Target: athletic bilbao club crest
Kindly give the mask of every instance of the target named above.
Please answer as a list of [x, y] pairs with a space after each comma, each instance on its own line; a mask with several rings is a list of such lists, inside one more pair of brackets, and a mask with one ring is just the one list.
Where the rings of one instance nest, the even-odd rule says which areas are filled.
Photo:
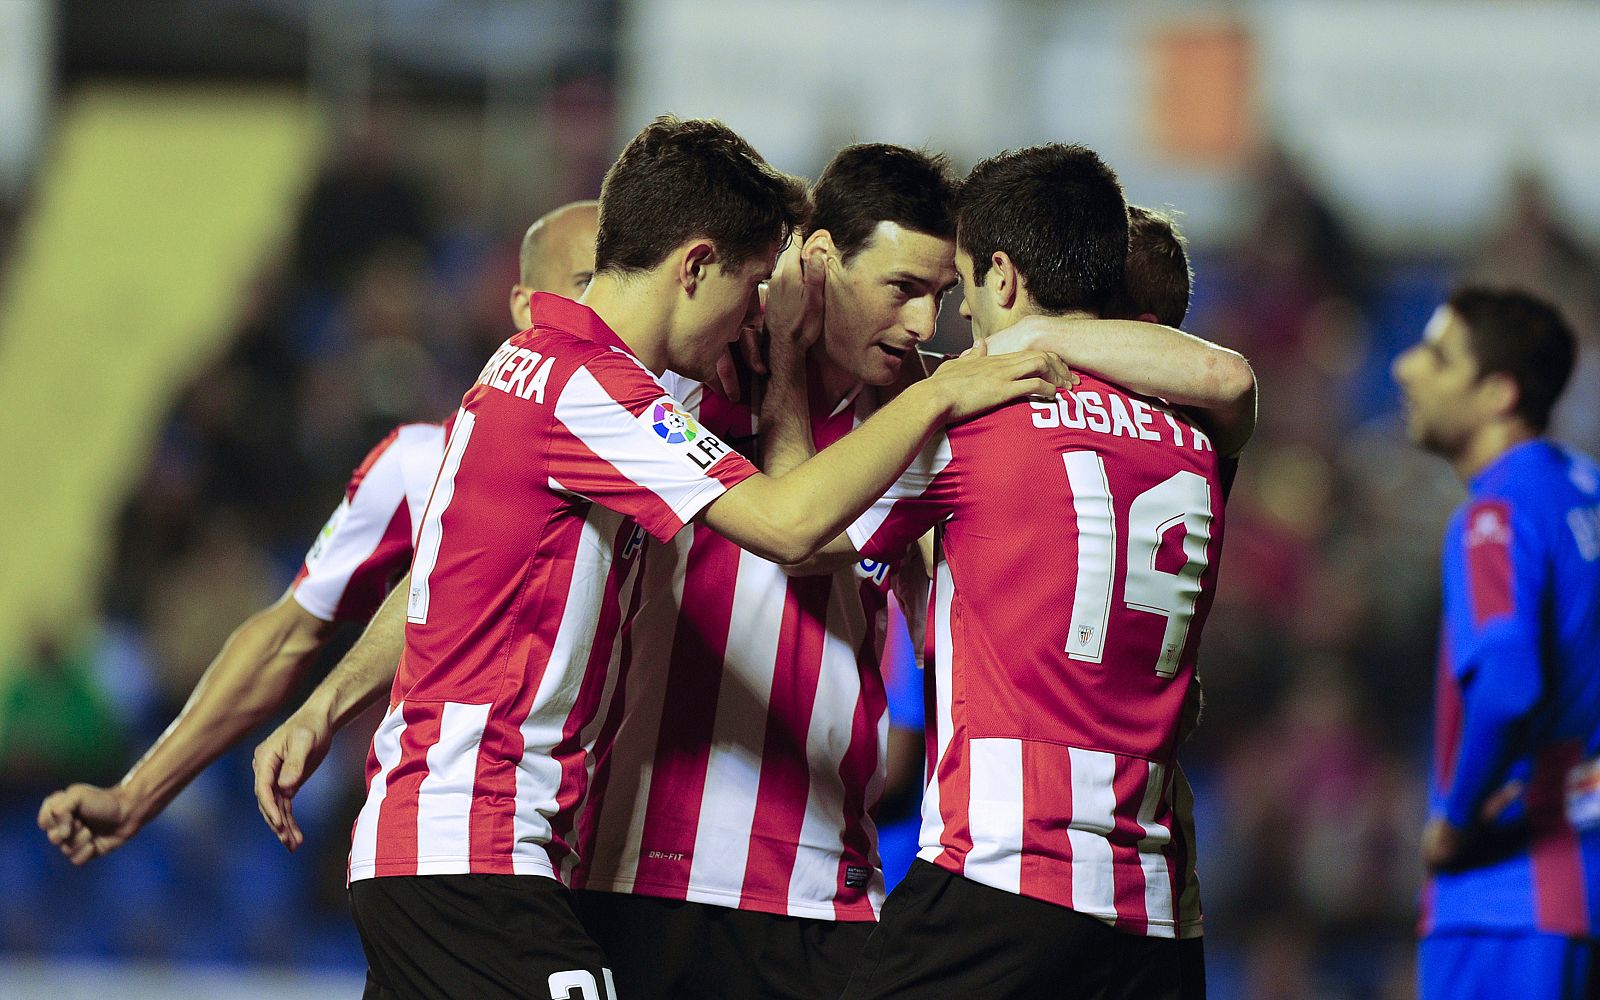
[[700, 434], [700, 430], [691, 416], [677, 408], [672, 402], [664, 400], [654, 404], [652, 416], [652, 426], [655, 433], [666, 442], [672, 444], [681, 444], [694, 441]]
[[1078, 630], [1078, 641], [1080, 645], [1087, 645], [1092, 637], [1095, 630], [1094, 626], [1086, 625], [1081, 625]]

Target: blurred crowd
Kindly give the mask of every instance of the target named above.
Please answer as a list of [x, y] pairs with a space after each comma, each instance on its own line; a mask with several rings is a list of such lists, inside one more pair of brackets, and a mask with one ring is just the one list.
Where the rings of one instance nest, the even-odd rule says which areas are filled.
[[[229, 348], [174, 402], [146, 471], [122, 507], [99, 619], [74, 634], [41, 633], [0, 679], [0, 953], [171, 958], [359, 966], [362, 960], [343, 897], [343, 869], [369, 727], [353, 727], [298, 803], [310, 857], [289, 858], [255, 816], [247, 746], [222, 760], [129, 845], [82, 871], [70, 869], [32, 824], [41, 797], [70, 781], [113, 782], [174, 715], [233, 626], [280, 594], [363, 453], [399, 421], [445, 417], [510, 325], [505, 298], [515, 275], [517, 240], [532, 216], [485, 221], [447, 208], [440, 178], [418, 169], [391, 137], [369, 129], [342, 142], [304, 197], [286, 255], [266, 263], [241, 303]], [[1363, 245], [1287, 156], [1267, 156], [1254, 179], [1250, 221], [1228, 246], [1191, 245], [1197, 276], [1188, 329], [1247, 354], [1261, 384], [1262, 420], [1231, 496], [1221, 587], [1201, 651], [1206, 713], [1183, 758], [1196, 792], [1213, 995], [1261, 1000], [1409, 996], [1432, 687], [1439, 531], [1461, 492], [1445, 464], [1410, 449], [1400, 430], [1388, 362], [1415, 338], [1452, 283], [1468, 277], [1517, 282], [1557, 298], [1586, 341], [1584, 361], [1558, 420], [1557, 437], [1600, 451], [1595, 340], [1600, 332], [1600, 267], [1532, 175], [1512, 182], [1500, 222], [1474, 252], [1452, 260], [1379, 254]]]

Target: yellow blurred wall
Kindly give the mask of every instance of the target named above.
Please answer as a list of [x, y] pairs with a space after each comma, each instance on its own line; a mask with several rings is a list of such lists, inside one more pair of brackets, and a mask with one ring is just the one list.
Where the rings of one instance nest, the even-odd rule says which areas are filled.
[[186, 381], [227, 346], [249, 277], [286, 240], [295, 205], [315, 167], [323, 134], [315, 114], [300, 95], [256, 91], [120, 88], [84, 89], [66, 100], [17, 239], [7, 285], [0, 289], [0, 665], [8, 660], [37, 624], [77, 631], [89, 624], [112, 545], [111, 529], [121, 502], [144, 469], [163, 416]]

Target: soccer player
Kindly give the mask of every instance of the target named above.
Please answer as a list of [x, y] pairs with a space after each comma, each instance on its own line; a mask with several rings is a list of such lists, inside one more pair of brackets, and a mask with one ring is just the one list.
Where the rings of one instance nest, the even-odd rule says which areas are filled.
[[[836, 997], [871, 928], [883, 894], [873, 816], [883, 779], [885, 694], [878, 667], [885, 633], [888, 566], [852, 565], [821, 577], [789, 578], [781, 567], [699, 524], [648, 552], [641, 593], [630, 628], [632, 661], [616, 688], [595, 752], [595, 791], [579, 822], [580, 859], [570, 877], [579, 916], [608, 956], [619, 992], [628, 997]], [[886, 144], [862, 144], [839, 150], [812, 188], [814, 211], [802, 242], [819, 248], [827, 275], [813, 274], [825, 311], [820, 337], [808, 352], [816, 396], [809, 437], [816, 450], [837, 440], [876, 411], [904, 361], [933, 334], [940, 298], [954, 283], [954, 182], [943, 157]], [[755, 449], [758, 408], [666, 379], [702, 428]]]
[[[1179, 408], [1081, 371], [1082, 383], [1055, 399], [1009, 406], [938, 435], [879, 505], [849, 528], [849, 539], [866, 558], [888, 558], [935, 525], [942, 550], [930, 625], [934, 670], [922, 851], [891, 897], [845, 993], [845, 997], [982, 996], [1188, 997], [1204, 995], [1198, 891], [1192, 878], [1186, 802], [1174, 801], [1177, 729], [1217, 571], [1227, 461], [1198, 423]], [[1031, 314], [1098, 314], [1124, 276], [1129, 220], [1116, 177], [1084, 147], [1050, 145], [1004, 154], [979, 164], [961, 188], [956, 260], [967, 314], [980, 341]], [[1231, 431], [1230, 451], [1244, 443]]]
[[[317, 538], [285, 595], [241, 624], [206, 671], [177, 719], [115, 787], [74, 784], [45, 798], [40, 810], [38, 824], [70, 860], [79, 865], [119, 847], [151, 820], [202, 771], [282, 705], [341, 622], [365, 622], [411, 563], [414, 535], [443, 454], [446, 426], [415, 422], [399, 426], [374, 448], [352, 475], [343, 500]], [[518, 330], [529, 327], [528, 301], [538, 291], [579, 296], [592, 273], [598, 203], [574, 202], [549, 212], [529, 227], [520, 246], [518, 282], [511, 287], [510, 309]]]
[[[807, 205], [800, 183], [773, 170], [741, 139], [718, 123], [663, 118], [631, 140], [603, 182], [594, 277], [580, 304], [542, 295], [532, 298], [533, 327], [502, 345], [464, 398], [421, 529], [406, 598], [391, 597], [357, 646], [299, 712], [322, 717], [326, 733], [374, 697], [403, 649], [389, 709], [374, 738], [367, 803], [354, 828], [350, 870], [352, 902], [369, 960], [369, 996], [615, 996], [604, 957], [574, 916], [562, 883], [576, 863], [577, 824], [587, 800], [599, 728], [631, 657], [631, 635], [622, 629], [642, 586], [640, 553], [646, 533], [665, 543], [694, 518], [755, 554], [784, 563], [804, 559], [864, 509], [916, 453], [932, 428], [1030, 393], [1052, 393], [1069, 378], [1053, 355], [973, 360], [908, 389], [860, 427], [782, 478], [767, 477], [691, 417], [656, 379], [666, 370], [704, 380], [741, 329], [759, 317], [758, 286]], [[258, 796], [270, 824], [284, 834], [284, 774], [258, 752]]]
[[1433, 314], [1420, 343], [1398, 357], [1392, 371], [1405, 396], [1407, 429], [1414, 443], [1448, 460], [1469, 491], [1446, 528], [1431, 816], [1422, 837], [1422, 856], [1429, 873], [1422, 901], [1420, 978], [1423, 1000], [1516, 997], [1528, 1000], [1572, 1000], [1594, 996], [1600, 981], [1595, 939], [1600, 920], [1600, 472], [1592, 458], [1558, 446], [1542, 435], [1574, 364], [1574, 335], [1552, 306], [1519, 291], [1464, 286]]

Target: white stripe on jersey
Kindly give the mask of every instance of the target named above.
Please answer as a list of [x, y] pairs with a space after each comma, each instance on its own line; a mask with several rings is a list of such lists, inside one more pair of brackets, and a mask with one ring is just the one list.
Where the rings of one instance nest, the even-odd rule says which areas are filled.
[[[686, 898], [692, 901], [728, 905], [728, 893], [697, 891], [696, 885], [743, 886], [756, 810], [768, 715], [767, 711], [750, 711], [750, 705], [769, 706], [780, 637], [779, 627], [755, 629], [730, 629], [721, 673], [713, 742], [709, 755]], [[781, 622], [788, 589], [771, 586], [770, 564], [749, 552], [740, 550], [730, 622]]]
[[[623, 726], [627, 732], [659, 734], [669, 670], [658, 658], [671, 648], [683, 594], [686, 557], [693, 533], [693, 529], [681, 532], [667, 545], [676, 548], [676, 557], [664, 547], [646, 549], [642, 591], [647, 594], [670, 591], [671, 600], [645, 600], [631, 628], [636, 643], [649, 636], [650, 649], [635, 648], [623, 693]], [[614, 877], [585, 883], [599, 889], [628, 890], [637, 876], [641, 837], [648, 807], [657, 739], [624, 739], [620, 731], [612, 755], [594, 843], [587, 859], [591, 871], [602, 871]], [[643, 756], [623, 757], [618, 750], [634, 749]]]
[[407, 609], [407, 622], [426, 624], [430, 600], [430, 577], [436, 564], [442, 539], [442, 518], [453, 498], [455, 481], [466, 448], [475, 425], [476, 415], [465, 410], [460, 410], [453, 428], [436, 484], [425, 514], [421, 530], [415, 533], [417, 550], [414, 559]]
[[1072, 909], [1102, 918], [1116, 918], [1112, 846], [1108, 838], [1114, 827], [1115, 793], [1113, 785], [1116, 759], [1111, 753], [1068, 747], [1071, 772], [1072, 810], [1068, 836], [1071, 847]]
[[896, 501], [920, 497], [927, 492], [930, 485], [952, 460], [952, 453], [947, 434], [940, 432], [933, 437], [918, 454], [907, 469], [890, 487], [888, 492], [846, 529], [847, 537], [857, 549], [863, 548], [893, 511]]
[[422, 524], [427, 504], [439, 474], [445, 450], [446, 436], [444, 427], [439, 424], [411, 424], [400, 427], [395, 446], [401, 449], [406, 487], [405, 498], [408, 505], [413, 547]]
[[[671, 509], [680, 522], [687, 523], [710, 502], [703, 497], [709, 492], [715, 497], [727, 489], [717, 480], [704, 475], [686, 476], [686, 468], [701, 470], [685, 451], [662, 440], [657, 448], [640, 448], [639, 418], [614, 399], [584, 366], [573, 373], [556, 401], [555, 416], [565, 429], [620, 474], [636, 484], [647, 484], [652, 492]], [[702, 428], [700, 441], [713, 436]]]
[[1167, 780], [1167, 769], [1162, 765], [1147, 761], [1148, 770], [1145, 793], [1136, 817], [1146, 836], [1137, 845], [1145, 883], [1144, 899], [1147, 921], [1169, 923], [1173, 920], [1172, 903], [1172, 886], [1168, 864], [1162, 852], [1171, 840], [1171, 830], [1155, 822], [1154, 815], [1164, 798], [1163, 793]]
[[353, 494], [343, 499], [305, 558], [306, 576], [296, 584], [292, 595], [302, 608], [324, 621], [333, 621], [352, 576], [379, 546], [395, 513], [408, 498], [406, 438], [398, 433], [367, 470]]
[[922, 811], [922, 822], [919, 838], [919, 858], [932, 862], [942, 851], [942, 836], [945, 824], [941, 809], [939, 771], [954, 735], [952, 711], [952, 679], [953, 653], [950, 623], [954, 591], [954, 585], [947, 561], [940, 558], [935, 567], [934, 597], [935, 605], [930, 616], [934, 632], [934, 675], [932, 679], [935, 695], [934, 731], [936, 742], [933, 772], [925, 787]]
[[517, 769], [512, 858], [514, 874], [555, 875], [547, 847], [553, 834], [549, 818], [555, 814], [562, 781], [561, 765], [552, 752], [562, 739], [563, 730], [580, 693], [595, 637], [596, 620], [604, 599], [613, 553], [610, 548], [624, 517], [596, 503], [588, 509], [573, 560], [569, 588], [561, 601], [548, 606], [561, 608], [561, 619], [545, 670], [527, 716], [519, 723], [524, 745]]
[[[837, 885], [839, 875], [837, 855], [829, 842], [845, 830], [844, 789], [839, 769], [849, 748], [861, 686], [856, 650], [841, 642], [825, 642], [808, 728], [806, 753], [811, 771], [805, 810], [791, 881], [791, 885]], [[825, 625], [830, 636], [869, 634], [859, 590], [860, 584], [852, 566], [835, 574]], [[790, 916], [817, 917], [816, 907], [798, 907], [791, 892]], [[818, 851], [813, 845], [826, 845], [827, 849]]]
[[390, 708], [381, 721], [374, 735], [372, 751], [379, 768], [371, 779], [368, 796], [359, 814], [353, 831], [349, 878], [353, 880], [370, 876], [377, 857], [378, 822], [382, 806], [387, 794], [387, 782], [389, 774], [399, 761], [401, 754], [401, 741], [406, 725], [404, 718], [404, 701]]
[[[562, 859], [561, 881], [568, 886], [574, 870], [582, 859], [576, 846], [594, 791], [593, 780], [597, 762], [594, 745], [599, 733], [609, 718], [609, 709], [622, 673], [622, 660], [625, 643], [619, 634], [613, 642], [600, 697], [598, 701], [599, 708], [590, 721], [580, 732], [580, 739], [585, 751], [584, 781], [586, 790], [574, 813], [571, 840], [574, 849]], [[635, 578], [645, 563], [644, 556], [634, 559], [618, 587], [619, 621], [627, 622], [631, 614]]]
[[463, 856], [459, 846], [469, 842], [469, 822], [480, 747], [491, 705], [445, 702], [441, 708], [439, 740], [426, 752], [427, 772], [419, 785], [417, 807], [417, 875], [460, 874], [470, 870], [468, 857]]
[[964, 859], [963, 873], [981, 883], [1020, 894], [1024, 822], [1023, 779], [1023, 744], [1020, 739], [1000, 738], [974, 738], [968, 743], [970, 755], [969, 827], [973, 846]]

